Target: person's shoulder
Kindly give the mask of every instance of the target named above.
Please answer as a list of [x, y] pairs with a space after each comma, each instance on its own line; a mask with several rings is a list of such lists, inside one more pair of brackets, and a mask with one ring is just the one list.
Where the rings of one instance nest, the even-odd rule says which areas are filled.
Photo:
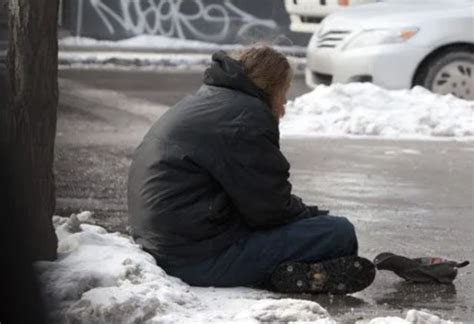
[[268, 104], [260, 99], [255, 97], [250, 97], [242, 106], [245, 111], [245, 120], [247, 125], [253, 129], [257, 129], [269, 131], [276, 131], [278, 128], [278, 123], [275, 119]]
[[263, 100], [259, 98], [239, 91], [235, 91], [236, 93], [232, 105], [236, 107], [236, 109], [242, 109], [245, 113], [250, 122], [254, 121], [256, 122], [273, 124], [273, 116], [270, 108], [267, 103]]
[[228, 103], [240, 104], [244, 103], [248, 106], [266, 106], [266, 103], [261, 99], [236, 89], [229, 88], [209, 85], [203, 85], [196, 93], [198, 97], [211, 97], [215, 98], [220, 99], [224, 98], [228, 100]]
[[211, 119], [215, 118], [220, 121], [224, 120], [226, 127], [232, 126], [240, 128], [244, 133], [251, 134], [266, 132], [278, 133], [278, 124], [271, 112], [270, 108], [266, 102], [260, 98], [251, 95], [241, 91], [229, 88], [205, 85], [197, 91], [198, 100], [206, 104], [206, 110], [212, 110], [217, 114]]

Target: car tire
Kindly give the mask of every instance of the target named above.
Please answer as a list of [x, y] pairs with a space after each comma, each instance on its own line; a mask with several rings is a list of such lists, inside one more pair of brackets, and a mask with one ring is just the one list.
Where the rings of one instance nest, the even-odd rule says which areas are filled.
[[436, 54], [423, 63], [415, 76], [414, 85], [419, 85], [436, 93], [443, 94], [452, 94], [460, 98], [470, 100], [474, 100], [474, 49], [467, 47], [457, 47], [455, 48], [449, 48]]

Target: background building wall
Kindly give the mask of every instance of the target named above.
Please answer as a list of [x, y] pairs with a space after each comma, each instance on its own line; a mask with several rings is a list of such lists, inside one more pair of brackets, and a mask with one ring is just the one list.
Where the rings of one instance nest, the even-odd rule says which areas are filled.
[[289, 31], [289, 17], [285, 10], [283, 0], [260, 0], [256, 1], [240, 0], [188, 0], [184, 1], [168, 0], [64, 0], [62, 25], [74, 35], [101, 39], [116, 40], [144, 34], [161, 35], [185, 39], [189, 39], [220, 43], [249, 43], [260, 40], [272, 42], [276, 40], [284, 45], [306, 45], [310, 35], [293, 33]]

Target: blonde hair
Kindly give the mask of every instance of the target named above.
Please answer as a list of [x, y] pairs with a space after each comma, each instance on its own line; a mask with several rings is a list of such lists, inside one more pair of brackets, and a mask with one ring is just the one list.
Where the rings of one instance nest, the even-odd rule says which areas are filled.
[[270, 46], [265, 44], [258, 44], [256, 45], [231, 54], [232, 58], [238, 61], [243, 65], [246, 76], [259, 88], [263, 91], [269, 101], [274, 96], [276, 91], [282, 91], [283, 88], [290, 83], [293, 77], [293, 71], [289, 62], [285, 56]]

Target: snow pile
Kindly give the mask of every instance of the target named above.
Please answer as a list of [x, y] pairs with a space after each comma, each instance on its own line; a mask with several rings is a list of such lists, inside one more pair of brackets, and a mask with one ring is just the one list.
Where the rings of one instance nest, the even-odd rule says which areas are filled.
[[[169, 37], [158, 35], [140, 35], [129, 38], [115, 41], [105, 40], [99, 40], [91, 38], [81, 37], [67, 37], [59, 40], [60, 49], [84, 49], [97, 50], [112, 49], [131, 50], [136, 51], [140, 50], [153, 51], [192, 51], [196, 52], [203, 51], [211, 51], [224, 50], [226, 51], [239, 49], [246, 45], [240, 44], [220, 44], [195, 40], [184, 39]], [[276, 49], [290, 55], [298, 55], [303, 56], [306, 52], [306, 47], [298, 46], [282, 46], [277, 43], [274, 44]]]
[[389, 91], [368, 83], [355, 83], [351, 84], [337, 84], [330, 86], [319, 86], [314, 90], [287, 103], [287, 113], [280, 126], [282, 136], [379, 136], [393, 138], [469, 137], [474, 135], [473, 115], [474, 109], [474, 103], [457, 98], [451, 95], [446, 96], [435, 94], [421, 87], [416, 87], [410, 90]]
[[426, 312], [414, 310], [410, 310], [407, 314], [406, 319], [402, 319], [398, 317], [392, 317], [376, 318], [370, 321], [369, 324], [454, 324], [450, 321], [446, 321], [435, 315]]
[[109, 68], [115, 70], [120, 69], [131, 70], [174, 71], [172, 72], [186, 71], [201, 72], [211, 64], [211, 55], [205, 54], [146, 53], [131, 52], [109, 51], [86, 52], [84, 51], [72, 52], [66, 51], [58, 53], [59, 63], [62, 68], [69, 67], [79, 69], [95, 69], [100, 68], [105, 69]]
[[[232, 51], [244, 48], [243, 44], [220, 44], [155, 35], [140, 35], [127, 39], [113, 41], [79, 37], [67, 37], [59, 40], [59, 63], [61, 68], [90, 69], [108, 69], [166, 71], [182, 71], [201, 72], [208, 67], [211, 61], [211, 53], [221, 50]], [[303, 73], [305, 66], [305, 58], [306, 48], [297, 46], [280, 46], [276, 43], [274, 48], [288, 55], [291, 63], [297, 73]]]
[[294, 321], [314, 321], [322, 324], [334, 323], [325, 310], [314, 302], [289, 299], [275, 299], [281, 296], [269, 292], [243, 288], [229, 289], [201, 288], [193, 288], [176, 278], [168, 276], [155, 262], [153, 257], [143, 251], [127, 236], [117, 233], [108, 233], [104, 228], [91, 224], [82, 223], [92, 221], [90, 213], [86, 212], [70, 218], [54, 217], [54, 223], [59, 242], [58, 247], [58, 259], [54, 262], [40, 262], [36, 264], [50, 313], [54, 321], [64, 323], [131, 323], [146, 322], [175, 323], [180, 322], [201, 323], [230, 321], [235, 322], [255, 323], [273, 321], [283, 322]]
[[128, 238], [116, 233], [108, 233], [102, 228], [94, 225], [82, 224], [75, 216], [70, 219], [55, 217], [54, 222], [58, 239], [58, 260], [54, 262], [41, 262], [37, 264], [40, 275], [40, 281], [44, 283], [46, 298], [51, 304], [53, 316], [58, 322], [111, 323], [120, 323], [125, 318], [130, 322], [149, 319], [155, 316], [157, 310], [164, 312], [180, 311], [181, 305], [195, 303], [193, 295], [189, 293], [189, 288], [177, 279], [167, 276], [164, 271], [155, 265], [152, 257], [143, 251]]
[[[59, 40], [59, 44], [60, 48], [77, 47], [102, 48], [119, 48], [126, 49], [130, 48], [157, 49], [155, 50], [166, 49], [178, 50], [187, 49], [203, 49], [218, 50], [220, 45], [213, 43], [175, 38], [157, 35], [141, 35], [130, 38], [116, 41], [104, 40], [97, 40], [92, 38], [80, 37], [67, 37]], [[229, 46], [237, 47], [237, 45], [226, 45]]]
[[[124, 52], [115, 50], [113, 51], [63, 51], [58, 54], [60, 68], [89, 69], [135, 70], [180, 72], [185, 71], [202, 73], [211, 63], [211, 55], [199, 53], [158, 53], [136, 52]], [[297, 57], [288, 57], [288, 58], [296, 74], [303, 73], [305, 66], [305, 59]]]

